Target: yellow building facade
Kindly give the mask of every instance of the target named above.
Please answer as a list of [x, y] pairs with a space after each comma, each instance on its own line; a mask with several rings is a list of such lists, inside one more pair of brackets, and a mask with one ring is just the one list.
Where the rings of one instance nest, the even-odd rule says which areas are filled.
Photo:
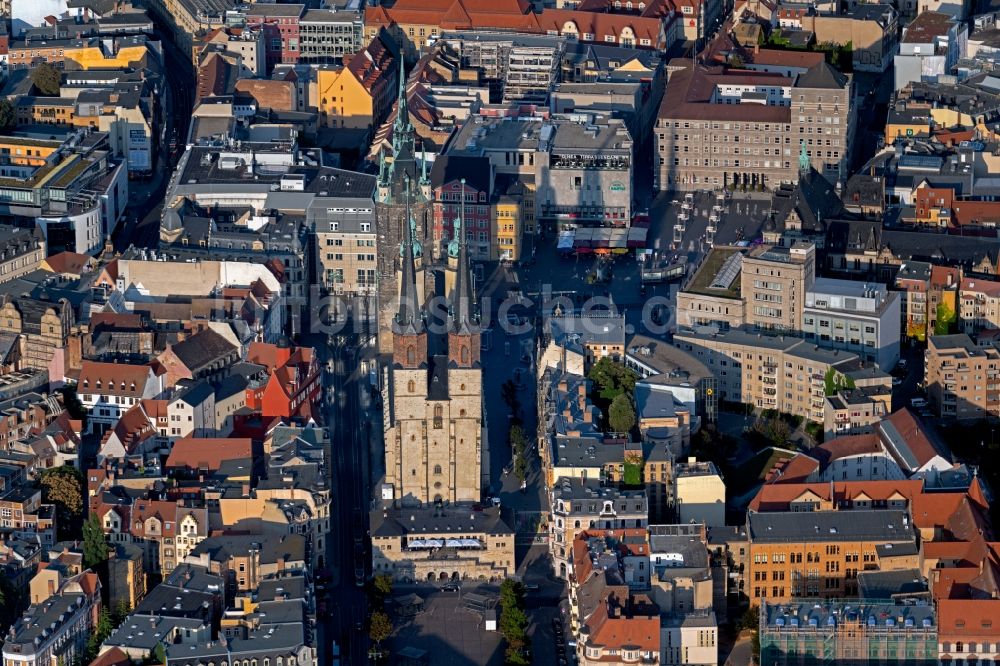
[[43, 166], [48, 158], [64, 144], [59, 141], [53, 141], [26, 139], [11, 137], [0, 137], [0, 157], [11, 165], [38, 167]]
[[492, 233], [497, 254], [495, 258], [499, 260], [516, 261], [520, 260], [521, 254], [521, 235], [522, 231], [521, 216], [521, 202], [513, 197], [504, 195], [492, 206]]
[[327, 127], [365, 127], [373, 122], [374, 106], [372, 97], [368, 92], [346, 67], [324, 67], [316, 70], [316, 95], [312, 98], [317, 100], [321, 125]]
[[65, 50], [64, 61], [68, 69], [89, 70], [124, 69], [143, 64], [149, 52], [148, 46], [143, 45], [121, 47], [114, 55], [107, 55], [99, 46], [90, 46]]

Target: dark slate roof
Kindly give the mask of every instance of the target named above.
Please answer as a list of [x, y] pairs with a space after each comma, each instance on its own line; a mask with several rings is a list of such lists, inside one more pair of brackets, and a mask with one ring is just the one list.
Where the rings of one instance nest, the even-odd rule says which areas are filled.
[[222, 336], [211, 329], [204, 329], [172, 347], [174, 353], [189, 370], [197, 370], [210, 364], [216, 360], [233, 352], [237, 348]]
[[866, 251], [877, 252], [879, 248], [882, 234], [881, 226], [879, 222], [867, 220], [835, 220], [828, 223], [826, 242], [826, 247], [829, 252], [840, 253]]
[[937, 264], [972, 266], [987, 258], [995, 264], [1000, 254], [1000, 239], [991, 239], [979, 237], [967, 237], [944, 234], [930, 234], [919, 232], [887, 230], [882, 233], [882, 245], [890, 250], [894, 256], [903, 260], [927, 261]]
[[216, 402], [242, 392], [246, 389], [249, 383], [245, 376], [236, 374], [232, 374], [221, 381], [215, 388], [215, 394]]
[[490, 193], [492, 183], [490, 162], [488, 157], [464, 155], [440, 155], [434, 161], [430, 175], [432, 186], [436, 188], [451, 182], [465, 178], [467, 186], [479, 192]]
[[847, 78], [824, 61], [799, 76], [796, 82], [796, 87], [835, 89], [843, 89], [847, 84]]
[[133, 611], [137, 614], [155, 615], [177, 617], [209, 617], [215, 601], [215, 594], [187, 589], [183, 589], [164, 583], [153, 588]]
[[305, 578], [302, 576], [289, 576], [281, 578], [269, 579], [260, 582], [258, 589], [258, 599], [261, 602], [274, 601], [280, 601], [284, 599], [305, 599]]
[[261, 563], [274, 563], [281, 560], [288, 561], [297, 561], [305, 559], [305, 540], [302, 535], [294, 534], [289, 534], [280, 539], [268, 538], [258, 535], [220, 535], [208, 537], [197, 545], [191, 554], [196, 557], [206, 553], [214, 561], [224, 561], [234, 556], [244, 555], [253, 550], [259, 550]]
[[905, 569], [890, 571], [864, 571], [858, 573], [858, 584], [860, 597], [867, 599], [889, 599], [896, 595], [926, 593], [928, 589], [920, 571], [916, 569]]
[[842, 511], [784, 512], [749, 513], [748, 520], [752, 541], [760, 543], [867, 541], [883, 543], [892, 542], [905, 542], [915, 540], [914, 530], [905, 511], [895, 510], [854, 510], [848, 512]]
[[500, 516], [500, 509], [492, 507], [476, 511], [470, 507], [440, 507], [428, 506], [411, 508], [391, 508], [373, 511], [371, 515], [371, 535], [376, 538], [411, 535], [458, 534], [472, 535], [479, 533], [495, 535], [514, 533]]
[[811, 168], [809, 173], [799, 179], [798, 184], [793, 188], [785, 186], [776, 190], [772, 198], [772, 208], [774, 212], [774, 219], [779, 229], [784, 229], [787, 219], [792, 212], [796, 212], [801, 222], [803, 231], [810, 233], [824, 233], [828, 222], [831, 218], [844, 216], [846, 211], [833, 185], [823, 176]]
[[207, 381], [198, 381], [196, 382], [179, 382], [178, 386], [179, 390], [175, 393], [174, 397], [182, 400], [188, 404], [194, 406], [201, 404], [209, 397], [213, 395], [213, 388]]

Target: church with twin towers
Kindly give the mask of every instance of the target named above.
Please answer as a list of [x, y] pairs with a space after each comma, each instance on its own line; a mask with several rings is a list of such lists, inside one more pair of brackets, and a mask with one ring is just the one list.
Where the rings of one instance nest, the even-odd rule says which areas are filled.
[[[417, 159], [414, 129], [410, 122], [402, 82], [393, 132], [393, 160], [380, 163], [376, 207], [379, 229], [378, 342], [385, 380], [383, 384], [385, 463], [384, 500], [391, 489], [393, 503], [399, 506], [449, 505], [480, 502], [489, 474], [483, 410], [483, 376], [480, 358], [480, 319], [464, 231], [464, 202], [446, 251], [431, 251], [432, 196], [426, 159]], [[431, 301], [442, 301], [448, 307], [431, 307]]]

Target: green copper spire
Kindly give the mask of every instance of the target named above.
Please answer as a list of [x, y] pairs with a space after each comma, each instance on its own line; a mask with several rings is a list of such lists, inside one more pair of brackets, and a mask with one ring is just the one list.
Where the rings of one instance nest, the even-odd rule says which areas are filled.
[[460, 181], [462, 186], [461, 191], [460, 216], [455, 219], [453, 226], [453, 237], [448, 245], [448, 253], [450, 258], [458, 258], [461, 244], [461, 237], [464, 232], [464, 212], [465, 190], [465, 178]]

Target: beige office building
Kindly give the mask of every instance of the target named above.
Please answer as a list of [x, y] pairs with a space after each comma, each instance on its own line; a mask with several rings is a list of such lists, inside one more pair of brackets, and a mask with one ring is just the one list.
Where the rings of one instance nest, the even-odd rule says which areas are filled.
[[803, 309], [806, 303], [806, 293], [812, 286], [815, 280], [815, 247], [812, 243], [797, 242], [790, 247], [776, 246], [759, 246], [754, 248], [743, 258], [740, 275], [741, 289], [745, 302], [746, 324], [760, 329], [782, 331], [797, 331], [801, 329]]
[[723, 329], [745, 326], [766, 330], [794, 332], [800, 330], [807, 292], [815, 282], [815, 247], [812, 243], [797, 242], [790, 247], [778, 246], [760, 246], [749, 249], [728, 246], [715, 248], [708, 254], [690, 281], [678, 295], [677, 315], [679, 328], [713, 324]]
[[828, 66], [822, 53], [785, 52], [761, 49], [738, 68], [721, 66], [687, 66], [670, 74], [655, 127], [654, 140], [658, 167], [654, 173], [654, 187], [659, 190], [695, 190], [737, 186], [772, 189], [783, 183], [796, 183], [804, 170], [811, 167], [834, 183], [848, 177], [849, 144], [854, 122], [851, 104], [851, 79]]

